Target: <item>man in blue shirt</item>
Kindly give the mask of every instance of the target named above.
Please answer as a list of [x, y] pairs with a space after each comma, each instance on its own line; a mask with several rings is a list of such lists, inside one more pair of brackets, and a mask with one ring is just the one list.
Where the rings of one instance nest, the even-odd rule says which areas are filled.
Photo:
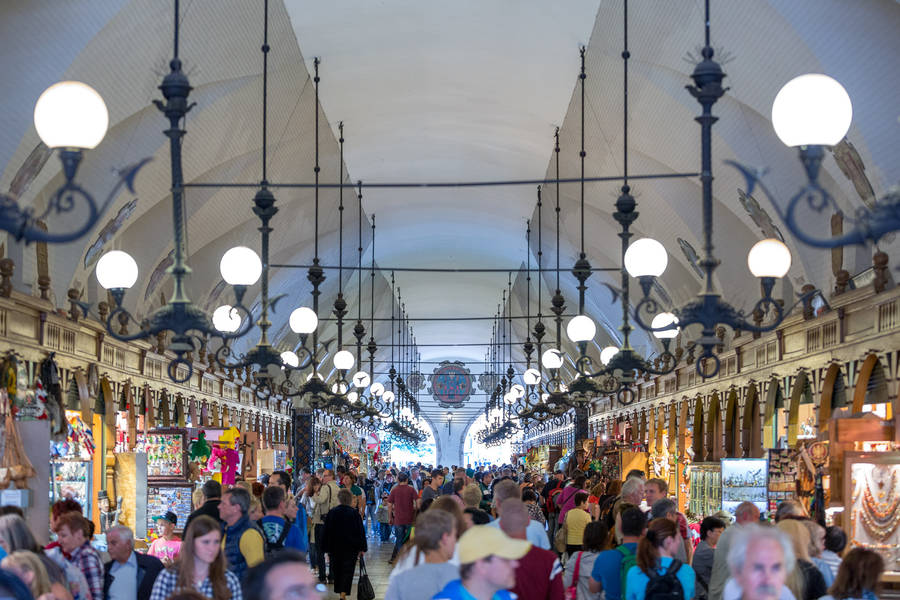
[[626, 556], [630, 559], [629, 564], [633, 565], [638, 543], [646, 530], [646, 519], [642, 511], [635, 507], [624, 510], [619, 518], [624, 543], [615, 549], [602, 552], [596, 558], [592, 571], [589, 586], [592, 593], [604, 591], [606, 600], [622, 600], [623, 596], [621, 588], [623, 577], [622, 569]]
[[266, 541], [267, 549], [270, 553], [285, 548], [291, 548], [303, 552], [307, 550], [305, 543], [298, 528], [292, 526], [285, 517], [286, 505], [284, 488], [279, 485], [271, 485], [263, 492], [263, 504], [267, 515], [259, 520], [259, 525], [263, 532]]

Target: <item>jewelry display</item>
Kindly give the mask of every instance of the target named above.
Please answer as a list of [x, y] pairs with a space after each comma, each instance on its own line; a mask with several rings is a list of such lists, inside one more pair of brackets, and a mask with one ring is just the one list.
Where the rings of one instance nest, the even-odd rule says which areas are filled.
[[850, 520], [851, 526], [850, 534], [853, 545], [868, 548], [879, 552], [885, 559], [888, 570], [897, 570], [900, 557], [900, 490], [897, 485], [900, 481], [900, 465], [863, 463], [854, 463], [851, 470], [851, 483], [852, 495]]

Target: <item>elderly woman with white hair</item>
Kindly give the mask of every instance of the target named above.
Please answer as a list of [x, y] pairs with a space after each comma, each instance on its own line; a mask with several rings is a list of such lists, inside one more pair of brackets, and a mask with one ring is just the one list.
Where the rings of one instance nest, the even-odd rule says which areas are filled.
[[783, 532], [773, 527], [755, 524], [747, 524], [736, 531], [727, 555], [727, 562], [731, 577], [726, 584], [723, 596], [724, 600], [795, 600], [795, 596], [786, 585], [789, 574], [793, 572], [796, 565], [795, 553], [791, 542]]

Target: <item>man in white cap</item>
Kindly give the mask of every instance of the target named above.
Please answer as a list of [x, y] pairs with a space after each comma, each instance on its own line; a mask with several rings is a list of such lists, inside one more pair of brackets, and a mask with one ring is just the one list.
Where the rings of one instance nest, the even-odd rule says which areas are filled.
[[508, 590], [515, 586], [515, 571], [518, 565], [518, 560], [528, 552], [531, 546], [527, 541], [510, 538], [500, 529], [485, 525], [469, 528], [458, 541], [458, 553], [460, 564], [460, 579], [452, 581], [445, 586], [443, 590], [434, 596], [432, 600], [513, 600], [514, 596]]

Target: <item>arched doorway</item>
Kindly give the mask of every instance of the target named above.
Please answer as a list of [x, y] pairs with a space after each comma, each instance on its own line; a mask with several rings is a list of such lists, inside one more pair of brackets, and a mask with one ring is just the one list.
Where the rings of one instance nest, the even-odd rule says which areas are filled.
[[777, 376], [773, 376], [768, 383], [766, 394], [765, 407], [765, 415], [763, 424], [764, 434], [764, 447], [770, 449], [779, 447], [780, 428], [783, 421], [784, 398], [780, 380]]
[[740, 457], [740, 420], [738, 412], [738, 401], [736, 388], [731, 388], [728, 393], [726, 402], [725, 421], [725, 457], [732, 458]]
[[512, 441], [508, 440], [498, 446], [485, 446], [476, 439], [477, 433], [487, 427], [488, 421], [482, 411], [469, 428], [464, 439], [462, 454], [464, 465], [485, 465], [492, 464], [496, 465], [509, 463], [512, 452]]
[[790, 447], [794, 447], [799, 439], [811, 439], [816, 437], [815, 411], [812, 387], [809, 374], [805, 370], [799, 372], [795, 378], [793, 386], [788, 414], [788, 443]]
[[704, 415], [703, 401], [702, 397], [698, 395], [694, 401], [692, 429], [693, 438], [692, 442], [694, 458], [694, 461], [701, 462], [705, 459], [706, 454], [704, 450], [704, 436], [703, 434], [705, 430], [704, 423], [705, 422]]
[[880, 360], [875, 353], [868, 355], [863, 363], [854, 391], [852, 410], [853, 414], [858, 414], [864, 412], [871, 412], [883, 419], [888, 420], [893, 419], [893, 410], [889, 401], [887, 380], [885, 372]]
[[706, 461], [719, 461], [722, 457], [722, 444], [723, 440], [720, 397], [718, 392], [713, 392], [710, 402], [706, 425]]
[[762, 443], [762, 428], [760, 420], [760, 412], [758, 384], [751, 382], [748, 387], [744, 407], [742, 423], [742, 437], [743, 457], [761, 458], [764, 454]]

